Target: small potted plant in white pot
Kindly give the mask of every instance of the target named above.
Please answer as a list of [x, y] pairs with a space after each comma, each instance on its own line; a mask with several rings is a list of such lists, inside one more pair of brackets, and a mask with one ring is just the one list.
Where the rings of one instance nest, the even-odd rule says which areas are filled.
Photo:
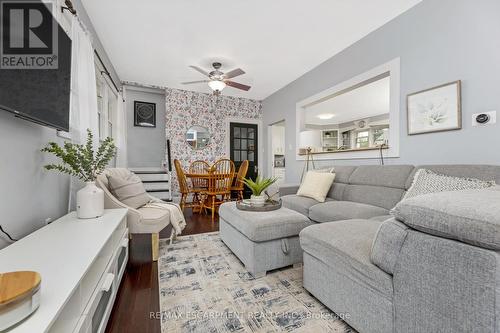
[[87, 184], [77, 192], [76, 202], [77, 208], [77, 217], [82, 219], [89, 218], [95, 218], [103, 215], [104, 211], [104, 192], [96, 186], [95, 181], [98, 175], [102, 173], [115, 154], [116, 150], [113, 139], [108, 137], [103, 141], [95, 152], [93, 148], [93, 136], [91, 131], [87, 129], [87, 141], [85, 145], [67, 142], [61, 147], [57, 143], [51, 142], [44, 148], [40, 151], [51, 153], [62, 160], [62, 164], [51, 164], [43, 166], [48, 170], [55, 170], [78, 178]]
[[260, 207], [264, 206], [266, 199], [265, 195], [262, 194], [267, 188], [276, 182], [277, 178], [261, 178], [258, 174], [254, 182], [251, 178], [244, 178], [243, 181], [248, 188], [253, 192], [250, 199], [251, 204], [255, 206]]

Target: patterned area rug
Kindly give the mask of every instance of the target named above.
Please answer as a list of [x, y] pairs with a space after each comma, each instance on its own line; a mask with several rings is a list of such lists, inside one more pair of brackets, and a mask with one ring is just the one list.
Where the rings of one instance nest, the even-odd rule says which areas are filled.
[[207, 233], [198, 235], [180, 237], [172, 246], [163, 240], [160, 245], [160, 258], [158, 262], [161, 318], [162, 333], [179, 332], [199, 333], [252, 332], [356, 332], [302, 288], [302, 268], [289, 268], [273, 271], [263, 278], [255, 279], [247, 272], [242, 264], [221, 240], [218, 233]]

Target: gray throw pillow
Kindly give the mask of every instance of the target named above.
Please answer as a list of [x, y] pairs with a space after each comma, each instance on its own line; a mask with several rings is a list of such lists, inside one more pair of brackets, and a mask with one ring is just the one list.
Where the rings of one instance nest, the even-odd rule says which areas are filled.
[[405, 195], [403, 199], [404, 200], [417, 196], [431, 193], [435, 193], [449, 191], [454, 191], [474, 189], [482, 189], [494, 186], [497, 184], [493, 181], [484, 181], [477, 179], [456, 177], [438, 174], [426, 169], [421, 169], [416, 172], [411, 186]]
[[134, 173], [130, 173], [126, 178], [117, 177], [112, 175], [107, 175], [110, 190], [117, 199], [124, 204], [132, 208], [136, 209], [141, 207], [148, 203], [151, 200], [149, 196], [146, 192], [142, 182], [140, 178], [136, 175]]

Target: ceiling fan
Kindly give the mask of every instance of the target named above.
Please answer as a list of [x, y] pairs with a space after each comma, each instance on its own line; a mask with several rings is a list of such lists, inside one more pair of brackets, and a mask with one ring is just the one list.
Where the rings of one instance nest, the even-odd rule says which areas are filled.
[[208, 72], [196, 66], [188, 66], [195, 70], [208, 77], [210, 80], [204, 80], [185, 82], [181, 83], [186, 85], [191, 84], [204, 83], [208, 83], [209, 87], [213, 90], [215, 95], [219, 95], [223, 89], [227, 86], [242, 90], [247, 91], [252, 87], [239, 83], [229, 80], [237, 76], [239, 76], [246, 73], [242, 69], [238, 68], [230, 71], [226, 73], [220, 71], [222, 64], [218, 62], [214, 62], [212, 65], [215, 70]]

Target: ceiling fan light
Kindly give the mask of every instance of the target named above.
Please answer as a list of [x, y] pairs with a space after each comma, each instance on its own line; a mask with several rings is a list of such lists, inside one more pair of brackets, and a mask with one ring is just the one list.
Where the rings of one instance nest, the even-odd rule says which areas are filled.
[[209, 82], [208, 83], [209, 87], [214, 91], [221, 91], [226, 87], [226, 83], [222, 81], [218, 80], [214, 80]]

